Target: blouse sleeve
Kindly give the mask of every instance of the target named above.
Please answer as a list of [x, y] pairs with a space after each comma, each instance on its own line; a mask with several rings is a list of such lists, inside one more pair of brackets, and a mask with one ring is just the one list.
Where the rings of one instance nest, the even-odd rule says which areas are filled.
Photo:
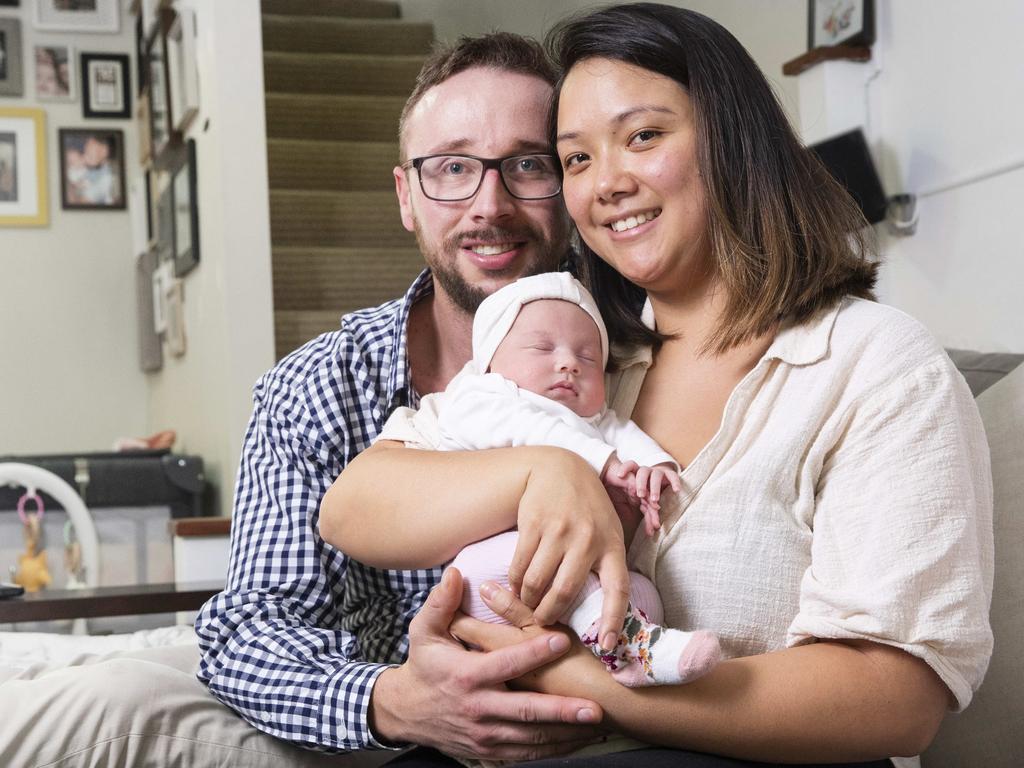
[[862, 639], [898, 647], [928, 663], [954, 694], [957, 710], [965, 708], [984, 677], [993, 645], [989, 614], [993, 576], [992, 489], [987, 443], [976, 406], [963, 379], [944, 356], [928, 362], [854, 402], [830, 426], [836, 441], [824, 457], [816, 490], [810, 565], [801, 579], [799, 612], [788, 629], [789, 646], [821, 639]]

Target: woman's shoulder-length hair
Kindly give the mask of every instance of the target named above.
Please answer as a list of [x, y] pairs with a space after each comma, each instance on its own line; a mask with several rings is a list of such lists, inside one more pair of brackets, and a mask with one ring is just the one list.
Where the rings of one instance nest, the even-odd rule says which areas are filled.
[[[555, 137], [558, 96], [565, 76], [574, 64], [591, 57], [619, 60], [671, 78], [684, 88], [692, 102], [697, 138], [697, 160], [705, 188], [707, 217], [706, 231], [717, 279], [728, 297], [717, 328], [704, 345], [704, 352], [717, 353], [769, 332], [781, 322], [800, 322], [847, 295], [871, 298], [878, 268], [867, 238], [867, 223], [854, 200], [797, 138], [767, 80], [743, 46], [724, 27], [697, 12], [653, 3], [639, 3], [611, 7], [564, 21], [549, 33], [546, 46], [562, 71], [550, 117], [551, 138]], [[613, 342], [658, 344], [666, 337], [648, 330], [638, 319], [645, 292], [622, 277], [579, 240], [575, 267], [602, 307]]]

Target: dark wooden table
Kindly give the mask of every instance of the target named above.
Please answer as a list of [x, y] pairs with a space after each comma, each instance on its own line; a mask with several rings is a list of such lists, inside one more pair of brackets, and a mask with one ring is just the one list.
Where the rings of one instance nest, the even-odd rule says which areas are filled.
[[193, 582], [179, 584], [171, 583], [132, 585], [62, 590], [46, 590], [17, 597], [0, 599], [0, 624], [22, 622], [148, 614], [198, 610], [207, 599], [221, 590], [224, 584], [217, 582]]

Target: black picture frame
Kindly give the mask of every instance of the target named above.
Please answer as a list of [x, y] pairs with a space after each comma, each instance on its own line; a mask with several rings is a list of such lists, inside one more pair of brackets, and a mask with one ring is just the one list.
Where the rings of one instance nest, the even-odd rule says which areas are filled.
[[176, 278], [187, 274], [198, 265], [200, 256], [197, 183], [196, 141], [190, 138], [186, 144], [176, 168], [171, 172], [170, 187], [172, 192], [173, 206], [174, 245], [173, 249]]
[[121, 129], [60, 128], [58, 132], [58, 150], [60, 161], [60, 179], [62, 210], [124, 210], [127, 206], [125, 187], [125, 150], [124, 133]]
[[[128, 119], [132, 117], [130, 58], [127, 54], [97, 53], [82, 52], [79, 57], [83, 117], [105, 119]], [[97, 77], [109, 78], [106, 83], [93, 82], [94, 71]], [[104, 103], [109, 104], [109, 108], [105, 107]]]
[[0, 7], [19, 7], [19, 0], [0, 0]]
[[148, 85], [147, 41], [144, 32], [142, 17], [141, 12], [136, 15], [135, 30], [135, 43], [137, 95], [141, 95], [144, 92]]
[[833, 0], [808, 0], [808, 50], [841, 45], [854, 46], [871, 46], [875, 40], [875, 9], [874, 0], [841, 0], [837, 3]]

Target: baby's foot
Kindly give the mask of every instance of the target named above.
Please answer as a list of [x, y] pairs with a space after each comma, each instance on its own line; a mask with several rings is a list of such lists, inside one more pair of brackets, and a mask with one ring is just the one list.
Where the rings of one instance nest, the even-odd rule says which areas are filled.
[[721, 651], [717, 636], [707, 631], [687, 632], [663, 627], [649, 622], [643, 612], [630, 607], [617, 647], [610, 650], [599, 648], [596, 641], [598, 621], [580, 637], [606, 665], [614, 678], [623, 685], [633, 687], [692, 682], [708, 672], [720, 661]]

